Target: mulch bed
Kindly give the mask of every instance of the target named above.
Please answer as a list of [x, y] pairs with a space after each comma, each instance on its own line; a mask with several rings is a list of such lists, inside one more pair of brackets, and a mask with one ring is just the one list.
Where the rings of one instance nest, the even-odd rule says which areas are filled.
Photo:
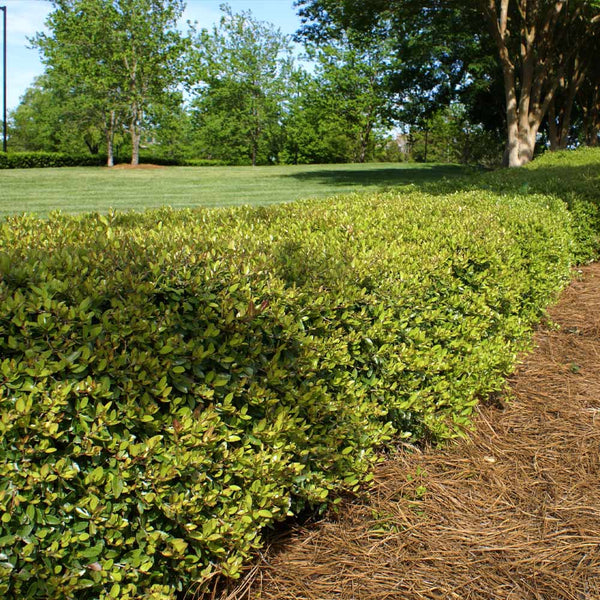
[[147, 163], [140, 164], [136, 165], [133, 165], [125, 163], [120, 163], [109, 168], [116, 170], [145, 170], [160, 169], [164, 169], [164, 166]]
[[536, 350], [526, 357], [512, 379], [503, 406], [484, 406], [479, 409], [474, 432], [467, 439], [440, 449], [402, 448], [379, 467], [369, 496], [346, 503], [337, 516], [297, 529], [267, 551], [241, 584], [218, 595], [223, 600], [259, 599], [270, 600], [600, 600], [600, 264], [583, 267], [581, 279], [573, 282], [550, 313], [551, 322], [536, 333]]

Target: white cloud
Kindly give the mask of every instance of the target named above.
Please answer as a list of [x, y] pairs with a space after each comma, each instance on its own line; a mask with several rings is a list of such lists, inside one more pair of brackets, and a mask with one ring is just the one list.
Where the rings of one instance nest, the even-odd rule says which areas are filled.
[[27, 0], [15, 0], [7, 3], [7, 44], [21, 44], [26, 43], [27, 38], [33, 36], [39, 31], [44, 30], [44, 22], [52, 7], [49, 2], [43, 2]]

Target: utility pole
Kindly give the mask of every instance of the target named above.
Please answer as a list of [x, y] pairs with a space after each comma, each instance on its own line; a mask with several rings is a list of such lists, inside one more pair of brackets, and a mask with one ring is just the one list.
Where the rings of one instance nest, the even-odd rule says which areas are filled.
[[3, 5], [0, 9], [3, 13], [3, 152], [7, 153], [7, 7]]

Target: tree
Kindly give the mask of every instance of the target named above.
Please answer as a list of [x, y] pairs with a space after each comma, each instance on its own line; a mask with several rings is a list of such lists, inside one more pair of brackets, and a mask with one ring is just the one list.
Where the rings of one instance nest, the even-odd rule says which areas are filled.
[[184, 58], [186, 43], [176, 28], [177, 22], [184, 10], [184, 3], [180, 0], [114, 0], [119, 15], [115, 25], [118, 32], [117, 38], [118, 46], [115, 54], [121, 74], [123, 95], [127, 109], [127, 121], [132, 142], [132, 165], [138, 164], [141, 132], [145, 116], [152, 111], [154, 105], [169, 105], [176, 106], [181, 102], [177, 90], [184, 76]]
[[539, 129], [549, 110], [553, 130], [555, 126], [557, 92], [561, 86], [565, 93], [560, 135], [566, 139], [574, 99], [579, 88], [586, 77], [586, 71], [591, 61], [587, 47], [597, 28], [592, 20], [597, 11], [589, 2], [573, 0], [478, 0], [478, 5], [486, 20], [497, 48], [503, 74], [507, 117], [507, 138], [506, 161], [509, 166], [520, 166], [530, 161], [533, 157]]
[[175, 27], [184, 7], [182, 0], [54, 0], [54, 10], [47, 19], [48, 34], [39, 33], [33, 41], [40, 51], [47, 70], [69, 82], [75, 96], [102, 117], [102, 126], [106, 140], [109, 167], [113, 164], [113, 136], [120, 123], [126, 123], [131, 137], [132, 153], [132, 164], [137, 165], [139, 158], [139, 145], [144, 117], [153, 105], [174, 101], [176, 88], [182, 79], [184, 40]]
[[228, 5], [223, 5], [220, 23], [210, 31], [204, 29], [195, 38], [196, 67], [195, 72], [196, 88], [193, 103], [193, 119], [198, 129], [197, 147], [204, 156], [236, 163], [248, 162], [253, 165], [275, 161], [280, 147], [283, 106], [293, 66], [289, 37], [284, 35], [268, 23], [256, 21], [248, 10], [235, 15]]
[[309, 56], [315, 60], [315, 77], [317, 84], [317, 103], [320, 109], [320, 121], [329, 121], [348, 138], [351, 153], [350, 161], [364, 163], [373, 149], [374, 135], [378, 128], [389, 124], [389, 96], [385, 81], [387, 74], [387, 65], [383, 57], [385, 50], [384, 46], [374, 44], [357, 46], [349, 39], [343, 39], [337, 44], [332, 43], [310, 51]]
[[[431, 118], [441, 110], [459, 102], [467, 110], [469, 123], [495, 133], [502, 122], [502, 111], [497, 102], [490, 102], [490, 97], [494, 100], [493, 79], [488, 73], [495, 68], [492, 43], [488, 36], [475, 33], [481, 26], [481, 17], [472, 12], [457, 9], [451, 2], [437, 2], [433, 8], [427, 8], [428, 3], [414, 0], [391, 3], [387, 0], [368, 0], [360, 4], [330, 0], [322, 2], [302, 1], [300, 13], [305, 23], [299, 34], [321, 45], [330, 39], [351, 38], [356, 45], [375, 44], [385, 48], [381, 61], [386, 73], [384, 81], [388, 88], [388, 96], [395, 100], [389, 103], [389, 113], [397, 122], [425, 131]], [[493, 107], [492, 115], [488, 109], [483, 115], [479, 110], [481, 98], [485, 98], [485, 107]]]
[[579, 24], [579, 30], [570, 30], [569, 35], [575, 38], [585, 37], [588, 41], [586, 47], [576, 46], [576, 51], [572, 53], [566, 65], [564, 75], [560, 78], [558, 88], [554, 98], [550, 105], [548, 115], [548, 125], [550, 146], [552, 150], [563, 149], [570, 144], [582, 142], [592, 145], [596, 144], [593, 133], [589, 134], [590, 126], [593, 121], [594, 106], [598, 104], [597, 94], [600, 87], [600, 70], [597, 58], [600, 52], [600, 27], [594, 36], [594, 26], [590, 19], [582, 19]]
[[11, 144], [14, 149], [30, 151], [52, 151], [70, 153], [84, 153], [99, 154], [103, 140], [102, 119], [84, 99], [74, 97], [70, 89], [63, 86], [49, 72], [36, 79], [26, 91], [19, 105], [11, 114]]
[[448, 107], [441, 109], [426, 120], [422, 128], [411, 128], [410, 136], [412, 157], [418, 161], [428, 161], [496, 166], [501, 155], [501, 139], [496, 132], [487, 130], [480, 125], [474, 125], [470, 122], [466, 107], [459, 104], [454, 104]]
[[38, 34], [33, 41], [40, 51], [48, 74], [56, 81], [68, 83], [71, 87], [72, 93], [78, 100], [94, 107], [100, 116], [107, 147], [108, 165], [113, 166], [112, 142], [119, 116], [121, 113], [119, 81], [114, 65], [113, 53], [116, 46], [115, 33], [111, 25], [115, 20], [114, 7], [111, 2], [100, 0], [58, 0], [54, 5], [54, 10], [45, 22], [50, 31], [49, 34]]
[[284, 146], [280, 157], [284, 163], [305, 164], [346, 163], [355, 160], [356, 144], [350, 127], [335, 100], [339, 95], [335, 91], [327, 90], [317, 76], [299, 69], [293, 76], [286, 104], [283, 122], [284, 134]]
[[[357, 3], [340, 0], [299, 0], [300, 14], [305, 19], [304, 33], [314, 38], [335, 35], [342, 29], [350, 28], [363, 32], [392, 36], [396, 42], [398, 58], [408, 57], [408, 66], [419, 65], [412, 57], [414, 48], [419, 48], [431, 58], [421, 62], [426, 66], [425, 73], [439, 74], [448, 81], [448, 86], [440, 85], [438, 76], [418, 78], [425, 84], [422, 95], [439, 107], [445, 89], [450, 94], [462, 92], [474, 82], [489, 83], [498, 77], [494, 68], [479, 70], [490, 56], [490, 40], [501, 69], [506, 119], [506, 163], [511, 167], [527, 163], [533, 156], [538, 131], [554, 100], [562, 81], [567, 82], [569, 65], [577, 69], [584, 81], [588, 78], [592, 48], [591, 39], [596, 36], [600, 13], [597, 1], [581, 0], [477, 0], [467, 3], [456, 0], [367, 0]], [[406, 63], [398, 62], [400, 74], [410, 73]], [[565, 95], [564, 113], [569, 113], [569, 94]], [[434, 34], [427, 43], [427, 31]]]
[[578, 97], [578, 105], [581, 115], [581, 136], [583, 143], [594, 147], [600, 145], [600, 64], [596, 61], [591, 67], [592, 76], [587, 78], [579, 90]]

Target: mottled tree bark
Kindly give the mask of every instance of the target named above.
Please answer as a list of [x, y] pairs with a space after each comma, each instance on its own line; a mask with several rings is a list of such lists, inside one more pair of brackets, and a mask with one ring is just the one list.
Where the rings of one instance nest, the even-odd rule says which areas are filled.
[[514, 167], [522, 166], [532, 160], [535, 150], [537, 135], [542, 122], [548, 111], [558, 87], [558, 73], [553, 70], [555, 61], [553, 55], [556, 29], [565, 3], [559, 1], [545, 2], [538, 0], [480, 0], [489, 27], [496, 45], [503, 73], [506, 104], [507, 126], [507, 144], [505, 154], [505, 166]]

